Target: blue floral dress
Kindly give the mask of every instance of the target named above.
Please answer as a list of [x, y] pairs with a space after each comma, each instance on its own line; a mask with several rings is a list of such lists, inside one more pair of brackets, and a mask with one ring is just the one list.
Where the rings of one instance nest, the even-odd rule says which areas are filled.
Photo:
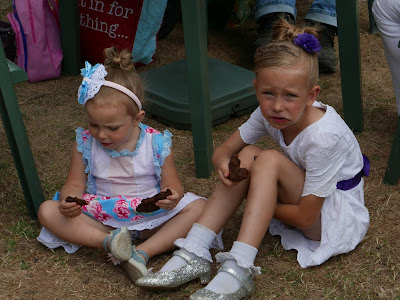
[[[192, 193], [186, 193], [175, 208], [171, 210], [160, 209], [151, 213], [140, 213], [135, 210], [144, 198], [151, 197], [160, 192], [161, 170], [166, 157], [170, 154], [172, 134], [167, 130], [162, 133], [146, 125], [139, 123], [141, 131], [136, 148], [133, 152], [126, 150], [119, 152], [105, 148], [85, 130], [81, 128], [76, 129], [77, 150], [81, 153], [87, 175], [86, 192], [82, 197], [90, 203], [83, 207], [83, 212], [108, 226], [116, 228], [125, 226], [130, 230], [142, 230], [155, 228], [163, 224], [174, 216], [186, 206], [200, 197]], [[64, 243], [44, 228], [37, 240], [49, 247], [55, 241]], [[58, 191], [53, 200], [59, 200]]]

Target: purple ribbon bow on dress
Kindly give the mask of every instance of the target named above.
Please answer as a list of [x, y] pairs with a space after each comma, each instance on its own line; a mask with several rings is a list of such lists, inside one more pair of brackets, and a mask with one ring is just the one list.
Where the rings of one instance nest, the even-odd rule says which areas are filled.
[[370, 162], [368, 158], [368, 157], [363, 154], [363, 160], [364, 164], [363, 167], [359, 173], [354, 177], [350, 179], [341, 181], [337, 183], [337, 189], [344, 190], [349, 190], [353, 188], [358, 185], [361, 180], [362, 177], [364, 176], [368, 177], [370, 172]]

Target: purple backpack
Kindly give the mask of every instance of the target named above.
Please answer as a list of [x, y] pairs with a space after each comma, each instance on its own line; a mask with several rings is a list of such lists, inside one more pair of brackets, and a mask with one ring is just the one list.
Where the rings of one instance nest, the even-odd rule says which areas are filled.
[[63, 56], [62, 52], [60, 39], [59, 16], [58, 7], [54, 0], [13, 0], [13, 12], [7, 15], [16, 35], [17, 59], [17, 64], [27, 72], [29, 81], [33, 82], [60, 77], [61, 71], [61, 64]]

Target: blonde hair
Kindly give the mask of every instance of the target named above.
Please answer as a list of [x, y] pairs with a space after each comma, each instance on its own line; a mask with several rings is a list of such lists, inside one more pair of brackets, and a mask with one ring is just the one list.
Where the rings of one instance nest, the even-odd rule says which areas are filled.
[[257, 73], [264, 68], [272, 67], [291, 68], [302, 64], [306, 67], [308, 67], [309, 81], [310, 87], [315, 86], [318, 81], [319, 72], [318, 63], [318, 57], [316, 52], [308, 52], [300, 46], [294, 44], [294, 40], [298, 34], [307, 33], [312, 34], [320, 40], [320, 28], [306, 27], [302, 28], [289, 24], [286, 20], [282, 19], [273, 24], [273, 34], [271, 42], [264, 46], [257, 48], [254, 59], [255, 65], [254, 71]]
[[[103, 53], [105, 58], [104, 63], [105, 68], [108, 73], [105, 78], [107, 80], [122, 85], [134, 93], [138, 97], [142, 104], [144, 99], [145, 91], [143, 83], [140, 77], [136, 71], [133, 62], [133, 57], [132, 53], [126, 50], [119, 51], [116, 47], [105, 48]], [[102, 86], [99, 91], [92, 100], [87, 102], [87, 104], [92, 103], [97, 106], [101, 106], [105, 105], [112, 106], [119, 106], [123, 105], [126, 106], [128, 113], [134, 116], [138, 113], [138, 108], [134, 101], [130, 97], [118, 90], [106, 86]]]

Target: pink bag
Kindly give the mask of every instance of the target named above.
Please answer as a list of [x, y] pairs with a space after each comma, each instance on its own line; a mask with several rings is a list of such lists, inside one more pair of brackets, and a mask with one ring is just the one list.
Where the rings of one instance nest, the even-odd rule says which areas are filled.
[[13, 14], [9, 13], [7, 16], [15, 32], [16, 37], [17, 55], [17, 64], [27, 72], [29, 81], [33, 82], [60, 77], [61, 71], [61, 64], [63, 56], [62, 52], [60, 39], [59, 16], [58, 7], [54, 0], [13, 0]]

